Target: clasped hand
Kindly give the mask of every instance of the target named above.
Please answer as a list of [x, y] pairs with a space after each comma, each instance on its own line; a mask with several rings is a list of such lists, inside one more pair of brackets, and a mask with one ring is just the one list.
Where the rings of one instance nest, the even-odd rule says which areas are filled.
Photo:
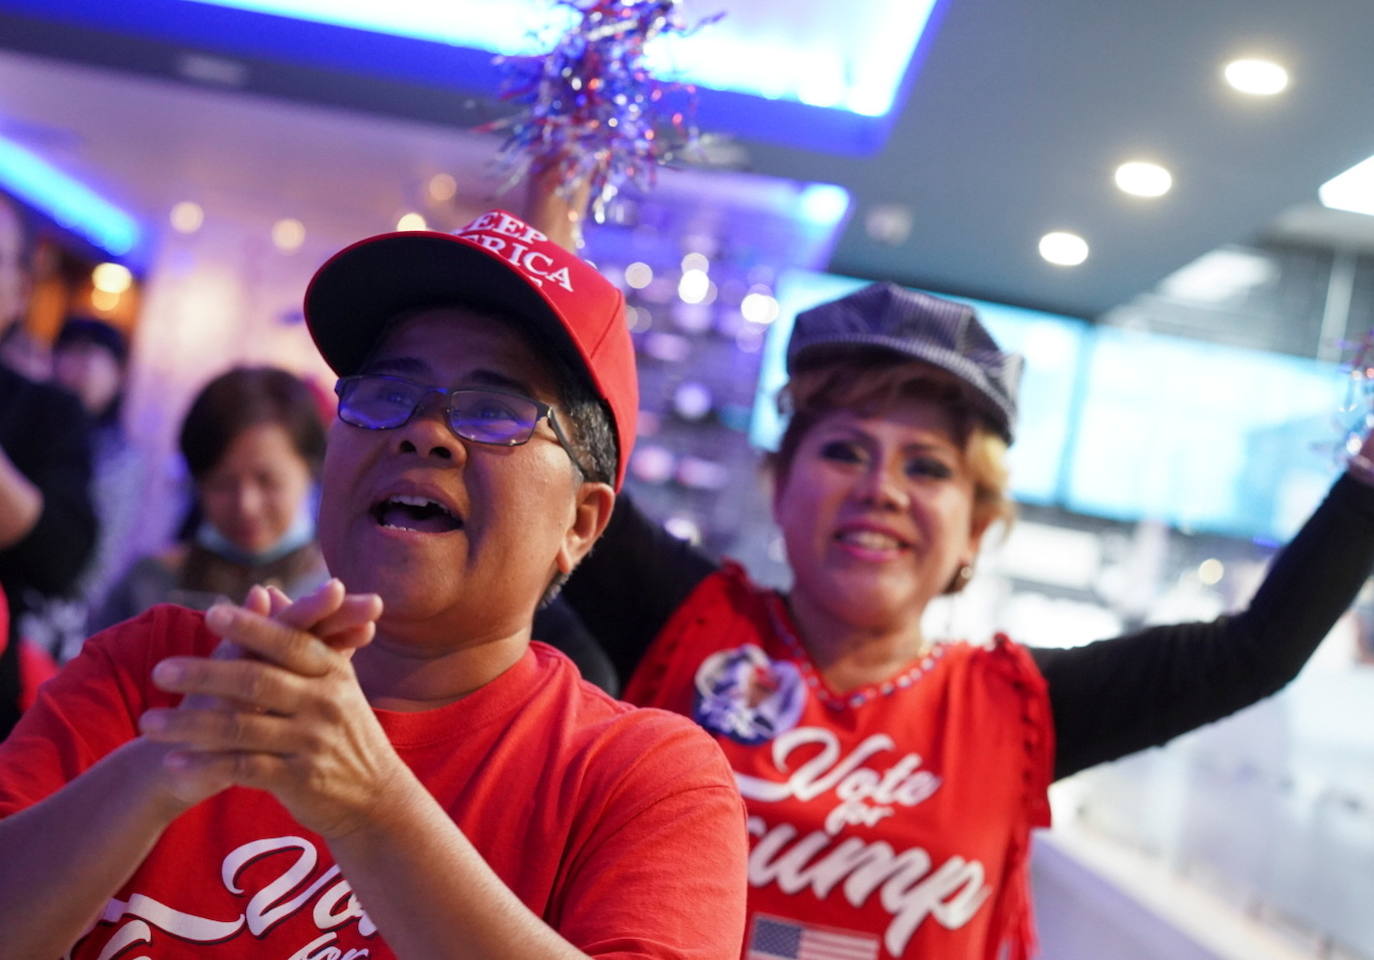
[[188, 807], [233, 784], [270, 791], [302, 825], [329, 839], [344, 835], [363, 824], [389, 780], [406, 769], [387, 740], [360, 687], [351, 663], [353, 651], [371, 641], [382, 602], [376, 595], [346, 595], [341, 582], [334, 580], [294, 604], [282, 593], [254, 587], [242, 607], [221, 603], [206, 613], [206, 626], [223, 641], [211, 657], [172, 657], [157, 664], [151, 677], [158, 688], [186, 696], [176, 708], [147, 710], [139, 721], [144, 738], [167, 745], [161, 767], [170, 793]]

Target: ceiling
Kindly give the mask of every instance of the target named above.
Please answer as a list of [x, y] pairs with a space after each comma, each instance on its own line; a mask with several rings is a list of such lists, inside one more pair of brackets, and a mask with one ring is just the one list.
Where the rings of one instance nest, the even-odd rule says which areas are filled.
[[[1125, 4], [1086, 0], [946, 0], [880, 149], [867, 155], [836, 154], [777, 143], [765, 126], [716, 138], [710, 154], [717, 169], [698, 172], [677, 192], [707, 207], [717, 181], [724, 197], [748, 194], [724, 168], [789, 180], [841, 183], [854, 197], [851, 215], [829, 258], [832, 271], [1091, 317], [1134, 297], [1180, 266], [1223, 244], [1279, 233], [1310, 243], [1374, 247], [1374, 219], [1311, 208], [1318, 185], [1374, 152], [1374, 4], [1366, 0], [1222, 0]], [[334, 231], [359, 233], [387, 227], [398, 212], [414, 206], [427, 176], [444, 169], [493, 189], [495, 139], [464, 131], [501, 111], [479, 90], [299, 61], [288, 54], [241, 56], [217, 46], [46, 13], [34, 0], [0, 0], [0, 127], [0, 133], [66, 165], [110, 198], [156, 223], [190, 189], [238, 206], [240, 216], [321, 216]], [[1277, 98], [1243, 98], [1220, 82], [1221, 65], [1235, 56], [1265, 54], [1288, 65], [1293, 85]], [[1174, 189], [1158, 201], [1126, 197], [1111, 184], [1114, 166], [1134, 157], [1156, 160], [1173, 170]], [[1036, 253], [1038, 237], [1055, 229], [1076, 231], [1092, 245], [1089, 260], [1077, 268], [1052, 267]], [[874, 240], [868, 230], [872, 213], [886, 209], [890, 219], [910, 218], [910, 234], [898, 242]], [[761, 4], [690, 2], [694, 14]]]

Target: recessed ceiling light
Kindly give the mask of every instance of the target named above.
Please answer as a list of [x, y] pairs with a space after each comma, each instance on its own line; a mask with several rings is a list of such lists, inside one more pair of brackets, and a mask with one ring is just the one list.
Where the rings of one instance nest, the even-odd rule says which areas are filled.
[[692, 304], [701, 303], [706, 300], [710, 284], [709, 276], [705, 271], [698, 269], [686, 269], [679, 280], [678, 294], [683, 303]]
[[283, 252], [290, 252], [296, 250], [305, 242], [305, 228], [301, 221], [293, 218], [285, 218], [277, 221], [272, 228], [272, 239], [275, 246]]
[[1210, 558], [1203, 561], [1198, 567], [1197, 576], [1202, 583], [1209, 586], [1217, 584], [1223, 578], [1225, 571], [1223, 563], [1215, 558]]
[[399, 218], [395, 229], [398, 231], [423, 231], [428, 229], [428, 225], [424, 217], [419, 212], [408, 212]]
[[1318, 190], [1320, 202], [1328, 208], [1374, 216], [1374, 157], [1370, 157], [1323, 184]]
[[429, 198], [436, 203], [444, 203], [452, 199], [457, 193], [457, 184], [455, 178], [446, 173], [440, 173], [433, 176], [429, 181], [427, 187]]
[[880, 204], [869, 208], [864, 217], [864, 225], [868, 237], [876, 242], [891, 246], [898, 246], [909, 240], [914, 224], [914, 215], [909, 207], [899, 204]]
[[102, 262], [92, 270], [92, 283], [96, 290], [112, 294], [122, 294], [130, 288], [133, 278], [130, 270], [124, 265], [113, 262]]
[[1170, 191], [1172, 184], [1172, 176], [1166, 168], [1157, 164], [1145, 161], [1132, 161], [1121, 164], [1116, 170], [1114, 177], [1117, 187], [1125, 193], [1135, 196], [1149, 198], [1159, 197]]
[[204, 217], [203, 209], [197, 204], [191, 201], [182, 201], [174, 205], [171, 210], [169, 219], [173, 229], [180, 233], [187, 234], [195, 233], [203, 225]]
[[1089, 251], [1088, 243], [1081, 237], [1070, 232], [1057, 231], [1045, 234], [1039, 242], [1039, 253], [1047, 261], [1058, 266], [1077, 266], [1087, 259]]
[[630, 264], [625, 268], [624, 274], [627, 285], [635, 289], [643, 289], [651, 283], [654, 275], [652, 269], [648, 264], [636, 261]]
[[766, 294], [751, 292], [744, 297], [741, 303], [740, 310], [745, 320], [755, 324], [766, 326], [775, 321], [779, 314], [780, 308], [776, 299]]
[[1280, 93], [1288, 86], [1289, 78], [1287, 70], [1282, 66], [1272, 61], [1254, 58], [1234, 60], [1226, 65], [1223, 72], [1226, 80], [1237, 91], [1248, 94], [1260, 96], [1270, 96]]
[[797, 212], [808, 223], [820, 226], [834, 226], [839, 224], [849, 210], [851, 200], [849, 192], [841, 186], [825, 183], [811, 183], [802, 190], [798, 199]]
[[705, 255], [698, 252], [692, 252], [685, 255], [681, 261], [681, 269], [685, 272], [696, 270], [705, 273], [709, 271], [710, 265], [710, 261]]

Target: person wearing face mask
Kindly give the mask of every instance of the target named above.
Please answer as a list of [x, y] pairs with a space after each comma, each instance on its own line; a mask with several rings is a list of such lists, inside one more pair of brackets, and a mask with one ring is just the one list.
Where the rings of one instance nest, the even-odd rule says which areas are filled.
[[275, 585], [294, 598], [309, 592], [327, 580], [328, 573], [315, 539], [314, 508], [315, 485], [324, 450], [324, 428], [317, 399], [308, 386], [290, 372], [270, 367], [235, 368], [211, 380], [195, 397], [182, 424], [178, 443], [194, 486], [195, 498], [185, 541], [169, 551], [139, 559], [119, 581], [90, 624], [97, 630], [137, 615], [157, 603], [173, 602], [203, 610], [222, 597], [239, 603], [253, 584]]
[[371, 237], [339, 252], [320, 268], [305, 295], [305, 323], [335, 373], [339, 401], [320, 475], [319, 541], [335, 580], [299, 601], [255, 586], [242, 605], [219, 604], [204, 614], [167, 603], [99, 634], [48, 684], [0, 751], [0, 921], [6, 955], [94, 960], [121, 955], [229, 960], [289, 957], [344, 960], [735, 960], [744, 919], [744, 808], [720, 749], [690, 720], [617, 702], [583, 680], [567, 657], [532, 639], [532, 614], [582, 559], [603, 530], [625, 475], [635, 435], [638, 389], [622, 294], [594, 269], [505, 211], [489, 211], [455, 234], [415, 231]]
[[1004, 634], [968, 642], [926, 634], [921, 616], [935, 597], [960, 591], [971, 577], [987, 530], [1011, 516], [1006, 455], [1015, 430], [1020, 358], [1003, 352], [967, 306], [881, 282], [799, 314], [787, 349], [786, 430], [773, 463], [773, 514], [782, 532], [794, 583], [786, 593], [763, 589], [736, 564], [721, 565], [665, 532], [621, 498], [601, 546], [567, 583], [562, 595], [605, 646], [627, 683], [626, 700], [683, 713], [707, 729], [726, 752], [748, 807], [751, 842], [747, 956], [785, 954], [801, 942], [823, 943], [846, 956], [1024, 960], [1035, 952], [1027, 873], [1031, 829], [1049, 824], [1047, 789], [1052, 780], [1168, 740], [1274, 693], [1290, 680], [1354, 598], [1374, 565], [1374, 443], [1370, 438], [1300, 533], [1277, 559], [1248, 608], [1213, 622], [1162, 626], [1069, 650], [1028, 649]]

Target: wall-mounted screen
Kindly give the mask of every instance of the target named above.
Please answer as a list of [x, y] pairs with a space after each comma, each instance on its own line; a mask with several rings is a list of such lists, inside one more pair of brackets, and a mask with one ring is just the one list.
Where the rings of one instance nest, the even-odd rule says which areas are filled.
[[1071, 510], [1126, 519], [1153, 517], [1178, 527], [1275, 540], [1289, 537], [1322, 496], [1337, 469], [1329, 448], [1340, 434], [1334, 420], [1344, 393], [1345, 374], [1339, 366], [1310, 359], [1111, 327], [1095, 327], [1091, 339], [1076, 436], [1068, 463], [1065, 504]]

